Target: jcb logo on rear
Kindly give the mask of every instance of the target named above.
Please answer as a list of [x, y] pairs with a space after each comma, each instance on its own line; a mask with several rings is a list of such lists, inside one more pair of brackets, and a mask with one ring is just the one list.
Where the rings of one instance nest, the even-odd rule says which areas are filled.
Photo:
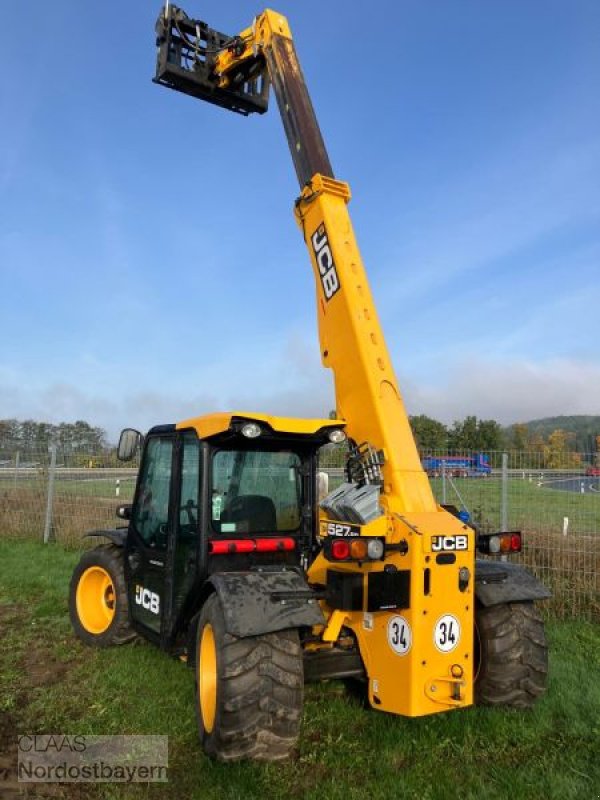
[[140, 585], [136, 585], [135, 590], [135, 602], [154, 614], [159, 614], [160, 600], [159, 595], [145, 588]]
[[340, 288], [340, 284], [324, 224], [321, 224], [314, 233], [311, 238], [312, 245], [319, 270], [319, 274], [326, 299], [330, 300], [333, 296]]
[[468, 537], [465, 535], [458, 535], [456, 536], [432, 536], [432, 551], [436, 552], [437, 551], [468, 550]]

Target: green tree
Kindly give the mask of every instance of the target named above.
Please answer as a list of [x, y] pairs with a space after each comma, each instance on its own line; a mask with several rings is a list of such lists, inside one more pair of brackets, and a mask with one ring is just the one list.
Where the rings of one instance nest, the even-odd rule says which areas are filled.
[[468, 416], [462, 421], [455, 421], [449, 431], [448, 438], [449, 449], [455, 451], [461, 451], [476, 450], [478, 445], [477, 428], [477, 420], [476, 416]]
[[4, 452], [11, 452], [19, 448], [20, 438], [20, 423], [15, 419], [5, 419], [0, 421], [0, 449]]
[[494, 420], [478, 420], [476, 416], [471, 415], [466, 417], [463, 421], [455, 421], [448, 435], [449, 449], [456, 451], [492, 451], [501, 449], [503, 445], [502, 427]]
[[423, 414], [415, 416], [410, 416], [409, 421], [419, 449], [424, 450], [443, 450], [447, 449], [448, 443], [448, 432], [446, 426], [440, 422]]

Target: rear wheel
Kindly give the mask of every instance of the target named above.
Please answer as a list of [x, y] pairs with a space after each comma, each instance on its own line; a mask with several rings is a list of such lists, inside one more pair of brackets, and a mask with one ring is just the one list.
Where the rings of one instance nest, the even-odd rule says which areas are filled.
[[297, 743], [301, 721], [303, 698], [303, 667], [302, 654], [297, 630], [289, 630], [241, 638], [226, 633], [222, 608], [217, 595], [212, 595], [205, 603], [199, 618], [196, 641], [196, 707], [199, 735], [204, 751], [212, 757], [222, 761], [246, 760], [275, 761], [287, 758]]
[[478, 658], [475, 692], [476, 703], [481, 705], [500, 706], [522, 709], [532, 708], [535, 703], [546, 691], [548, 667], [548, 651], [542, 617], [532, 602], [501, 604], [476, 610], [476, 654]]
[[85, 644], [99, 647], [122, 644], [134, 638], [135, 634], [129, 623], [127, 594], [123, 566], [123, 549], [108, 543], [88, 551], [83, 554], [73, 573], [70, 585], [69, 600], [70, 619], [75, 633]]

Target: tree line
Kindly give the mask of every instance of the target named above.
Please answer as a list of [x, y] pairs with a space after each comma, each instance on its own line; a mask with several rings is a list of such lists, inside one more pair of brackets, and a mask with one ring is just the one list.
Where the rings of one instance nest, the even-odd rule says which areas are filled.
[[[508, 427], [503, 427], [494, 420], [479, 419], [475, 416], [469, 416], [448, 426], [425, 415], [410, 416], [410, 423], [419, 449], [423, 451], [462, 452], [485, 452], [504, 451], [516, 454], [527, 454], [533, 462], [547, 468], [558, 468], [575, 467], [585, 462], [600, 464], [600, 433], [588, 438], [590, 449], [585, 459], [579, 451], [581, 441], [576, 431], [572, 430], [545, 428], [548, 432], [544, 435], [541, 420], [530, 423], [516, 423]], [[595, 430], [600, 431], [600, 423]]]
[[[506, 428], [493, 419], [481, 419], [471, 415], [447, 425], [425, 414], [408, 417], [420, 451], [461, 452], [484, 452], [505, 451], [530, 454], [539, 463], [551, 469], [582, 464], [579, 448], [581, 438], [576, 430], [553, 429], [543, 425], [543, 419], [529, 423], [517, 423]], [[2, 419], [0, 423], [0, 451], [4, 457], [13, 457], [17, 451], [23, 459], [46, 453], [52, 444], [56, 447], [59, 460], [65, 462], [95, 456], [107, 463], [114, 460], [115, 446], [108, 442], [106, 431], [83, 420], [67, 423], [54, 424], [30, 420]], [[588, 462], [600, 464], [600, 418], [594, 418], [599, 421], [596, 435], [588, 434], [592, 452]], [[551, 421], [566, 420], [570, 427], [575, 419], [566, 417]], [[591, 418], [586, 417], [587, 432], [591, 431]]]
[[66, 457], [74, 454], [99, 453], [110, 450], [105, 430], [81, 420], [71, 423], [54, 424], [30, 420], [2, 419], [0, 423], [0, 448], [3, 454], [13, 454], [18, 451], [21, 457], [27, 458], [38, 454], [47, 453], [51, 445], [56, 446], [58, 456]]

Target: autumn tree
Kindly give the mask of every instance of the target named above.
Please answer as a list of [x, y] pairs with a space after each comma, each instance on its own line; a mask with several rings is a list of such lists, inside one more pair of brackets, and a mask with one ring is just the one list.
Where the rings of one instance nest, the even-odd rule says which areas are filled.
[[509, 448], [518, 451], [525, 451], [528, 449], [529, 439], [529, 434], [527, 425], [523, 423], [516, 423], [511, 426], [509, 437]]
[[569, 446], [572, 436], [563, 430], [557, 429], [550, 434], [546, 443], [543, 448], [544, 462], [547, 469], [557, 469], [573, 467], [579, 465], [581, 461], [580, 455], [572, 451]]

